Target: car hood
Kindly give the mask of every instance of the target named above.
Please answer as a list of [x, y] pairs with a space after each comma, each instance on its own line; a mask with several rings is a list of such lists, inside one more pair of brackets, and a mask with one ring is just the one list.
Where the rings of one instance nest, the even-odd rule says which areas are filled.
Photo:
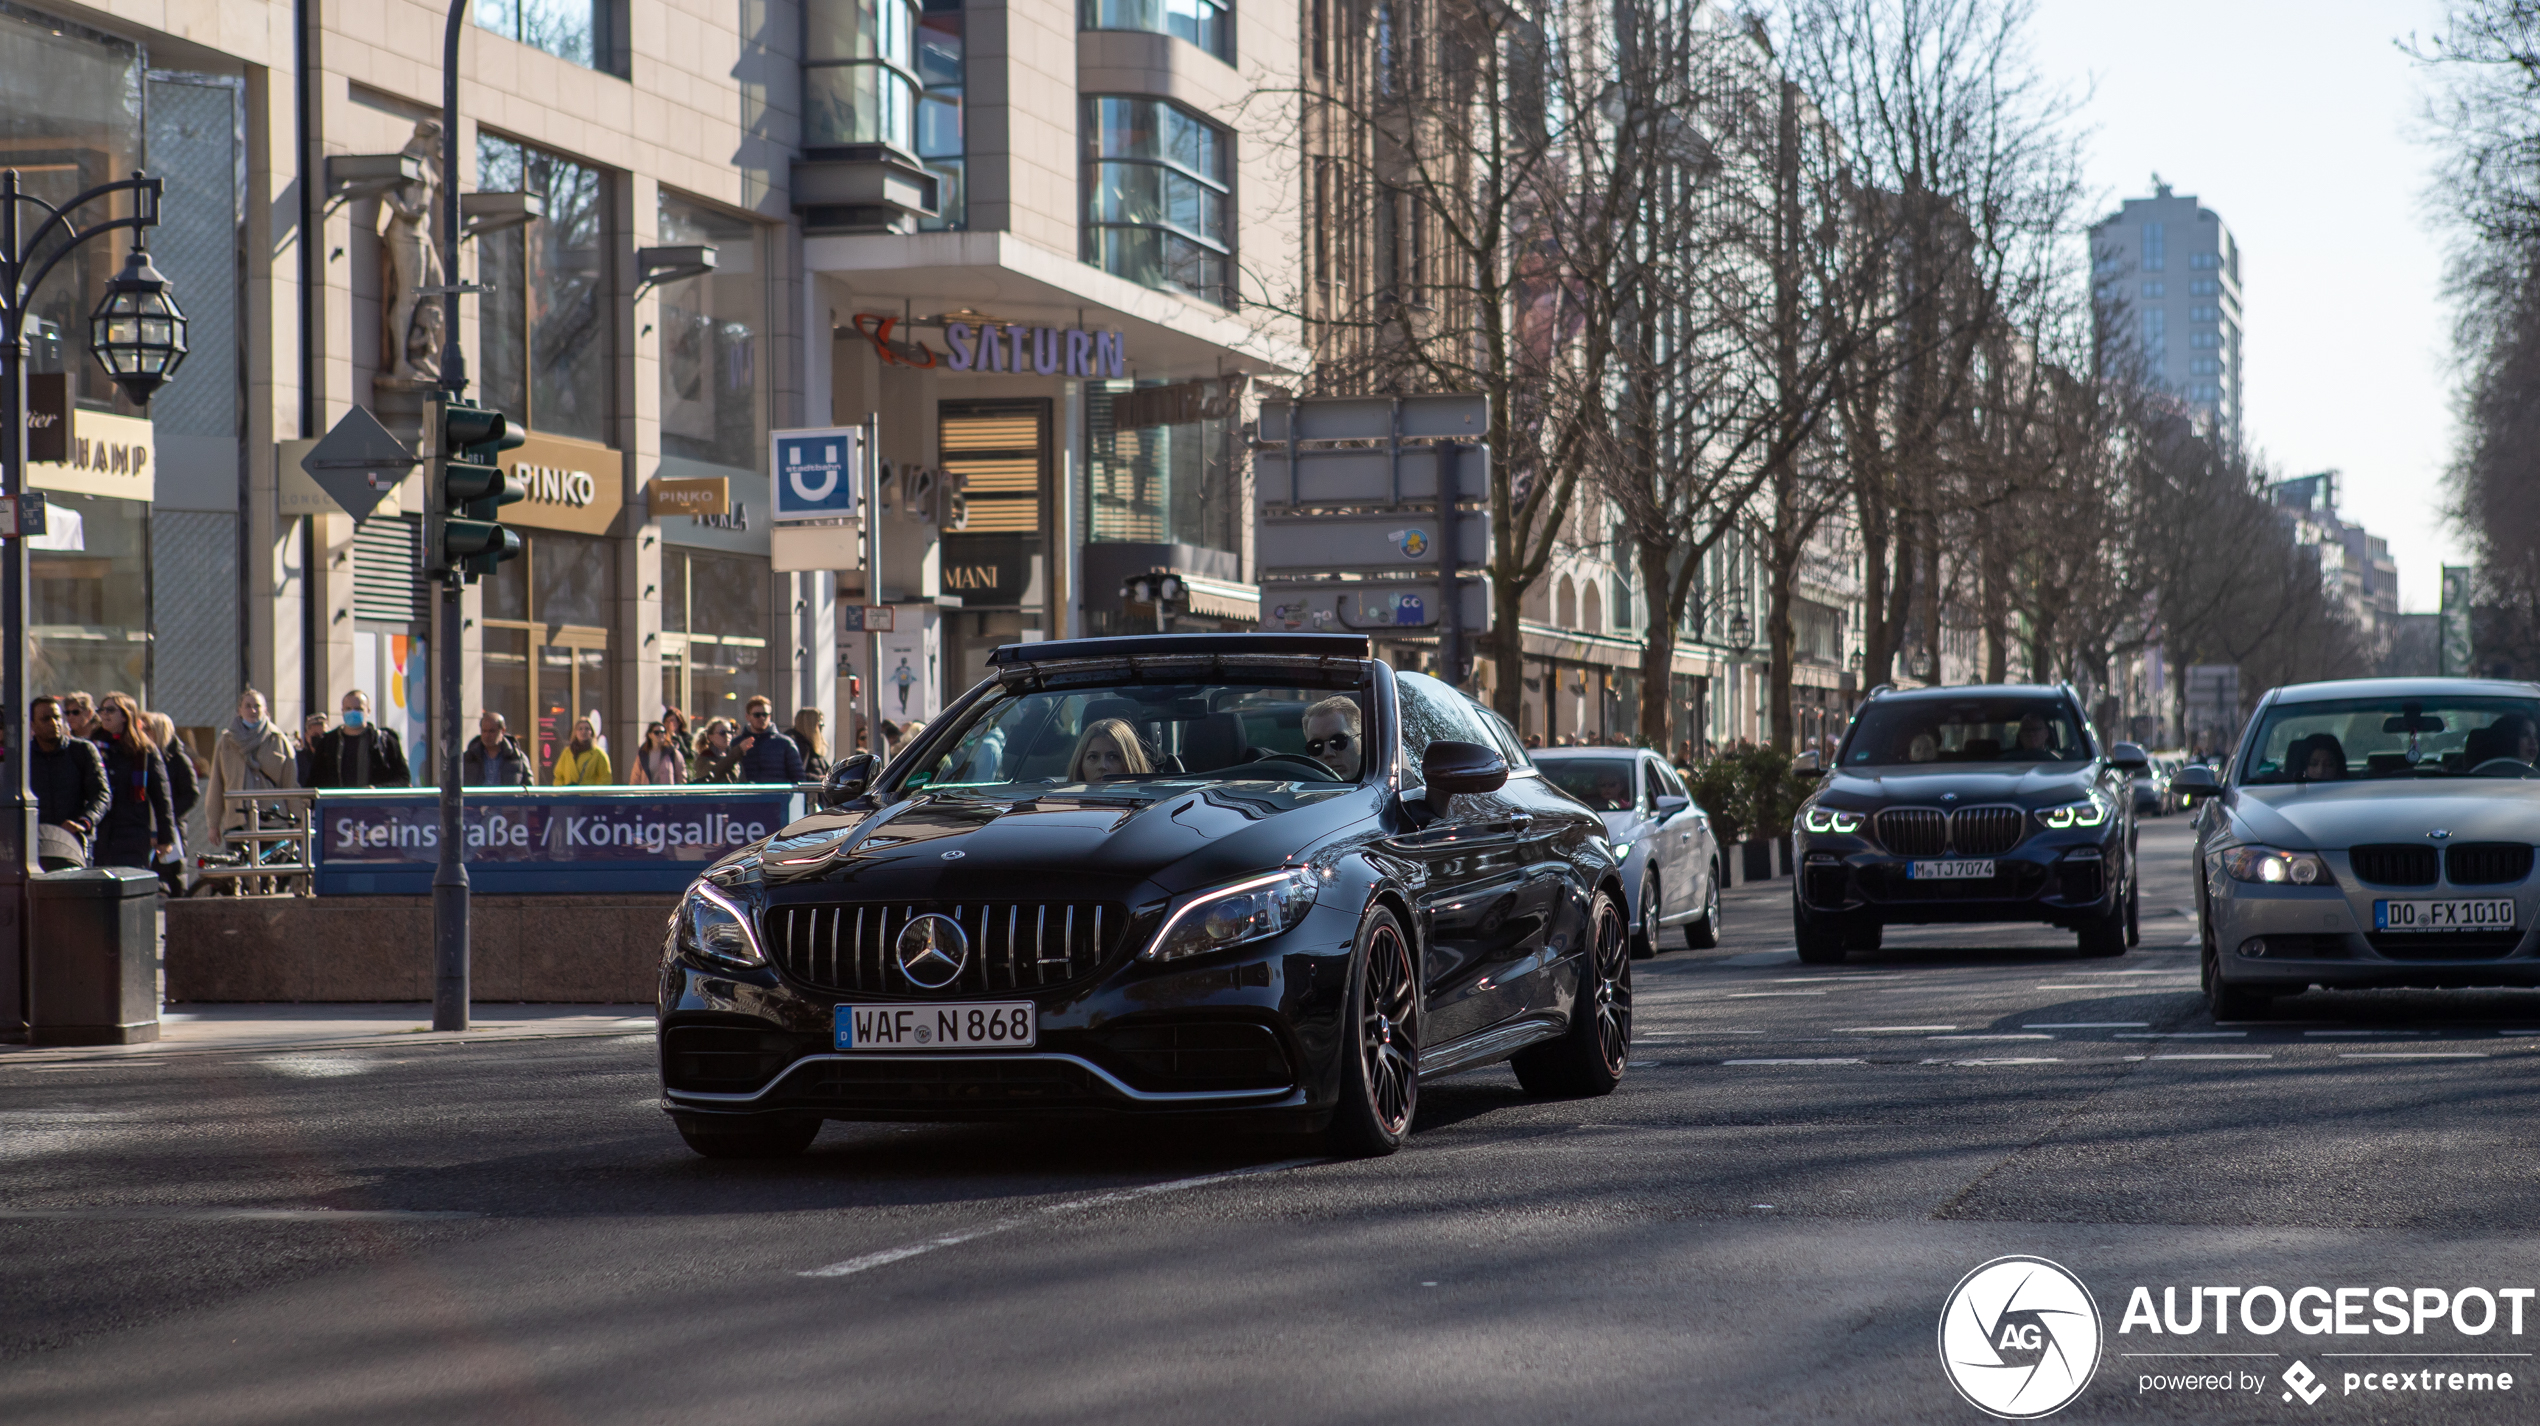
[[1626, 809], [1597, 813], [1606, 828], [1608, 839], [1617, 842], [1626, 842], [1634, 839], [1645, 826], [1646, 816], [1637, 810]]
[[1373, 816], [1382, 793], [1372, 788], [1311, 788], [1292, 783], [1230, 782], [1195, 788], [1187, 784], [1104, 792], [1065, 792], [1018, 799], [924, 793], [874, 810], [818, 813], [787, 826], [762, 849], [759, 868], [765, 885], [793, 900], [845, 894], [880, 899], [982, 899], [1119, 894], [1144, 882], [1169, 895], [1279, 866], [1348, 824]]
[[2397, 781], [2361, 781], [2236, 788], [2229, 807], [2237, 832], [2245, 839], [2298, 849], [2338, 849], [2372, 843], [2425, 843], [2429, 832], [2444, 830], [2454, 842], [2489, 841], [2540, 842], [2540, 780], [2464, 778]]
[[2094, 785], [2090, 764], [2015, 764], [1953, 763], [1843, 768], [1829, 776], [1820, 797], [1828, 806], [1862, 808], [1890, 805], [1941, 805], [1942, 794], [1956, 794], [1949, 805], [1970, 806], [1991, 803], [2009, 803], [2032, 809], [2077, 800]]

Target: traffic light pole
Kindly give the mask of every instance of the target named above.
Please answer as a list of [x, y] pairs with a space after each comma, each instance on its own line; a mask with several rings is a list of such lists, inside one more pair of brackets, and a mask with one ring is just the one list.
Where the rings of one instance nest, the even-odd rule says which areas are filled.
[[[440, 677], [434, 706], [434, 729], [440, 756], [439, 855], [432, 886], [435, 957], [434, 1030], [467, 1030], [470, 1008], [469, 882], [464, 862], [460, 703], [463, 695], [462, 573], [452, 568], [441, 574], [436, 635]], [[433, 459], [445, 459], [452, 453], [438, 448], [444, 439], [446, 402], [464, 393], [467, 385], [460, 326], [459, 258], [460, 238], [458, 83], [461, 29], [472, 0], [451, 0], [446, 22], [443, 67], [441, 226], [443, 308], [442, 401], [433, 406], [427, 434]]]

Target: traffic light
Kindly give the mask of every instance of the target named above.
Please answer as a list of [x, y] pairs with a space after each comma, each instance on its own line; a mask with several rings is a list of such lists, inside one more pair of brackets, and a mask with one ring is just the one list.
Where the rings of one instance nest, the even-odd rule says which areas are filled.
[[521, 536], [499, 524], [501, 506], [525, 498], [526, 491], [510, 483], [497, 464], [501, 452], [525, 444], [525, 435], [511, 430], [503, 413], [451, 399], [436, 406], [438, 426], [427, 498], [426, 563], [430, 574], [460, 573], [471, 582], [522, 551]]

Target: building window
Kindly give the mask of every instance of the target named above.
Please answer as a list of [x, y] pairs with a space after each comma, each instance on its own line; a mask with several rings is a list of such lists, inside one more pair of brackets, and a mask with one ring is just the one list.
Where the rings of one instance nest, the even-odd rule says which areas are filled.
[[2191, 308], [2189, 314], [2190, 320], [2201, 321], [2218, 321], [2223, 317], [2219, 307], [2210, 305], [2200, 305]]
[[2142, 269], [2146, 271], [2162, 271], [2165, 266], [2165, 238], [2164, 225], [2157, 222], [2146, 222], [2142, 228]]
[[2195, 253], [2190, 257], [2190, 268], [2200, 270], [2215, 270], [2221, 267], [2220, 255], [2213, 253]]
[[[504, 715], [513, 734], [534, 751], [543, 783], [576, 718], [590, 715], [604, 738], [612, 731], [607, 701], [615, 685], [611, 623], [617, 588], [613, 542], [601, 538], [540, 531], [524, 533], [525, 552], [483, 580], [483, 687], [485, 706]], [[620, 709], [617, 726], [639, 726], [650, 709]], [[625, 752], [613, 759], [623, 767]]]
[[621, 40], [625, 30], [615, 0], [475, 0], [475, 23], [482, 28], [575, 64], [624, 77], [628, 70]]
[[759, 470], [766, 443], [763, 372], [766, 284], [762, 227], [677, 197], [664, 190], [658, 202], [659, 242], [668, 245], [704, 243], [715, 246], [717, 265], [714, 273], [666, 284], [659, 289], [661, 450], [667, 456], [749, 471]]
[[2214, 332], [2199, 332], [2191, 334], [2190, 347], [2197, 349], [2215, 349], [2220, 347], [2221, 341], [2219, 334]]
[[1225, 403], [1227, 414], [1168, 424], [1120, 426], [1121, 401], [1133, 388], [1131, 381], [1088, 382], [1086, 396], [1089, 539], [1095, 542], [1174, 543], [1240, 553], [1243, 497], [1234, 440], [1237, 417], [1232, 400]]
[[480, 300], [483, 391], [488, 402], [534, 431], [609, 443], [612, 433], [608, 215], [608, 179], [599, 169], [480, 130], [478, 149], [478, 188], [487, 191], [528, 191], [544, 199], [543, 220], [478, 240], [480, 279], [492, 288]]
[[2218, 385], [2204, 384], [2191, 387], [2188, 394], [2191, 400], [2200, 402], [2219, 403], [2222, 397], [2222, 391]]
[[764, 557], [717, 554], [666, 545], [662, 559], [663, 701], [688, 713], [695, 722], [718, 716], [740, 722], [748, 699], [772, 688], [767, 651], [772, 582], [770, 561]]
[[2220, 295], [2220, 286], [2218, 280], [2208, 278], [2192, 280], [2189, 291], [2191, 296], [2205, 296]]
[[938, 214], [918, 221], [922, 230], [958, 230], [966, 227], [966, 141], [964, 117], [966, 28], [962, 0], [925, 0], [916, 38], [917, 67], [921, 85], [916, 124], [916, 152], [923, 166], [938, 177]]
[[2220, 375], [2223, 366], [2218, 358], [2201, 357], [2191, 360], [2190, 375]]
[[1231, 139], [1220, 130], [1175, 105], [1161, 99], [1103, 96], [1086, 100], [1084, 260], [1149, 287], [1179, 292], [1232, 307]]
[[2165, 284], [2161, 282], [2147, 282], [2142, 285], [2142, 296], [2147, 299], [2160, 299], [2165, 297]]
[[1233, 63], [1233, 24], [1227, 7], [1212, 0], [1082, 0], [1080, 27], [1089, 30], [1131, 30], [1170, 35], [1185, 40], [1220, 60]]
[[913, 155], [916, 151], [918, 10], [907, 0], [812, 0], [805, 6], [805, 148], [814, 149], [880, 144]]

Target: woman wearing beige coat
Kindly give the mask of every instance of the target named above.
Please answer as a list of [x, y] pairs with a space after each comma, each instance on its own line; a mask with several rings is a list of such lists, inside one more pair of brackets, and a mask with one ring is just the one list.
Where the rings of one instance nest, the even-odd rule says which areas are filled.
[[244, 806], [231, 807], [224, 797], [230, 791], [296, 788], [295, 752], [286, 734], [269, 719], [263, 694], [251, 688], [242, 693], [235, 720], [218, 735], [210, 775], [207, 821], [224, 832], [245, 826]]

